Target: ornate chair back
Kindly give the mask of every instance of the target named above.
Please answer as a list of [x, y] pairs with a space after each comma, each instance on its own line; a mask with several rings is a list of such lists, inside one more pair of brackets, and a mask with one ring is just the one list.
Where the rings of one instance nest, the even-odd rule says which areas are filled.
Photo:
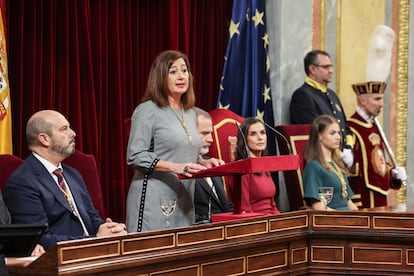
[[229, 137], [237, 137], [238, 133], [238, 129], [236, 124], [240, 125], [244, 121], [243, 117], [229, 110], [225, 109], [216, 109], [209, 112], [212, 118], [213, 128], [213, 142], [210, 148], [209, 156], [221, 159], [227, 163], [231, 161], [230, 146]]
[[102, 189], [100, 179], [100, 174], [96, 162], [94, 155], [90, 154], [86, 154], [76, 149], [75, 153], [70, 156], [62, 162], [78, 170], [82, 176], [84, 180], [93, 203], [102, 218], [105, 218], [105, 211], [103, 202]]
[[3, 189], [9, 177], [17, 168], [19, 166], [23, 163], [23, 160], [13, 155], [7, 154], [0, 154], [0, 166], [1, 170], [0, 179], [0, 189], [4, 190]]
[[[291, 211], [298, 210], [304, 208], [305, 204], [303, 198], [303, 192], [302, 173], [304, 165], [303, 156], [304, 150], [309, 138], [310, 124], [300, 124], [296, 125], [280, 125], [275, 128], [282, 133], [287, 139], [292, 150], [292, 154], [295, 154], [299, 156], [299, 168], [295, 171], [284, 171], [283, 173], [287, 192], [289, 201], [289, 206]], [[277, 136], [279, 151], [282, 155], [290, 154], [287, 146], [285, 142], [281, 137]]]

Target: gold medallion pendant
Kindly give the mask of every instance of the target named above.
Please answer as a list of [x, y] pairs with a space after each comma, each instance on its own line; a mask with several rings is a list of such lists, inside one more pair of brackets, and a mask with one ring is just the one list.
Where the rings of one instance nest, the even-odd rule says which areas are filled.
[[331, 166], [332, 170], [331, 170], [339, 179], [341, 183], [342, 189], [342, 198], [346, 199], [348, 195], [347, 188], [347, 187], [344, 175], [340, 168], [337, 167], [334, 162], [331, 162]]
[[194, 139], [190, 134], [189, 129], [187, 127], [186, 123], [184, 119], [184, 108], [182, 105], [181, 112], [181, 119], [172, 107], [170, 105], [170, 108], [173, 112], [174, 114], [181, 124], [183, 128], [188, 139], [188, 141], [192, 146], [194, 143]]

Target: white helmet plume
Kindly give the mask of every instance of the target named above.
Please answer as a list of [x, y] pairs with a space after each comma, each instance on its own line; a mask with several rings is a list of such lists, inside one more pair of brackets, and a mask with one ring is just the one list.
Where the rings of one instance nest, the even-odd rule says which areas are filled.
[[384, 25], [378, 25], [375, 29], [372, 35], [368, 54], [366, 78], [367, 78], [367, 82], [374, 81], [386, 82], [390, 72], [392, 51], [393, 43], [395, 34], [393, 30], [389, 27]]

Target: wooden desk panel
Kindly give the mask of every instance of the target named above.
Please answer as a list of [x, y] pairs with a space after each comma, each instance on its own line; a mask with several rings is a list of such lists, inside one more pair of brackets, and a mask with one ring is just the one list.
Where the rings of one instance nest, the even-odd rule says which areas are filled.
[[382, 209], [348, 212], [329, 212], [304, 210], [295, 212], [180, 228], [152, 232], [128, 234], [124, 236], [78, 240], [59, 243], [31, 264], [25, 267], [14, 264], [9, 265], [10, 275], [174, 275], [262, 275], [266, 274], [279, 275], [315, 275], [319, 274], [358, 275], [414, 275], [414, 213]]

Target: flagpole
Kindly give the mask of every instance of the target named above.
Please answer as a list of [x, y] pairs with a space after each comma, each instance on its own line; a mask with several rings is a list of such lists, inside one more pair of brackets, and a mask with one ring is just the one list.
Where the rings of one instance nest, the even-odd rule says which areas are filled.
[[[378, 129], [383, 142], [386, 150], [391, 160], [393, 166], [396, 167], [398, 166], [395, 156], [392, 149], [389, 144], [384, 132], [379, 122], [377, 117], [375, 117], [374, 121]], [[407, 185], [406, 181], [402, 181], [402, 183], [405, 187]]]

